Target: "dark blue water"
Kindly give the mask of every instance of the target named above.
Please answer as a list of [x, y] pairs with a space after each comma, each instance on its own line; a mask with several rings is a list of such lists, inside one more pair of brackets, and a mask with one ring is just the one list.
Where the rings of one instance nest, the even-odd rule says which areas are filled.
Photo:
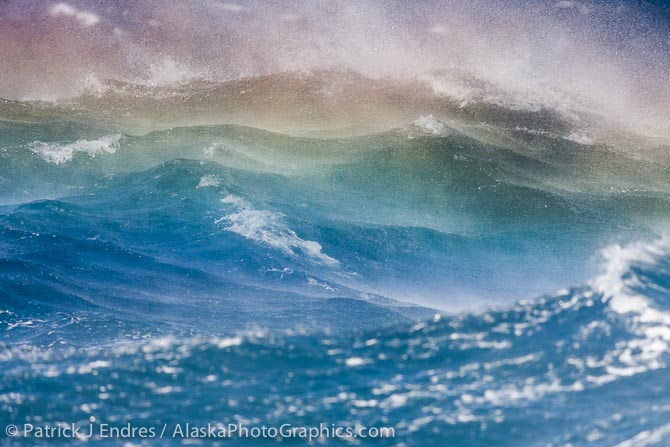
[[[589, 287], [575, 289], [499, 311], [434, 319], [418, 324], [398, 324], [391, 328], [330, 335], [246, 331], [230, 337], [217, 336], [206, 329], [194, 334], [148, 321], [129, 323], [110, 317], [118, 312], [64, 311], [28, 318], [21, 314], [38, 313], [14, 308], [2, 313], [4, 332], [2, 344], [3, 379], [1, 387], [3, 423], [36, 424], [71, 420], [87, 430], [100, 424], [153, 428], [159, 433], [166, 424], [171, 434], [180, 423], [206, 428], [207, 424], [258, 426], [292, 426], [394, 427], [396, 438], [368, 441], [381, 445], [667, 445], [670, 436], [667, 366], [669, 358], [670, 285], [667, 241], [625, 248], [624, 252], [612, 253], [610, 268]], [[235, 437], [219, 441], [221, 445], [256, 445], [260, 441]], [[181, 436], [168, 435], [160, 445], [186, 444]], [[131, 445], [154, 445], [156, 440], [134, 437]], [[322, 439], [326, 445], [347, 444], [343, 439]], [[104, 442], [123, 445], [119, 438]], [[621, 301], [636, 304], [621, 309]], [[77, 444], [81, 441], [61, 441], [65, 444]], [[31, 438], [18, 444], [37, 442]], [[283, 440], [300, 444], [302, 440]]]

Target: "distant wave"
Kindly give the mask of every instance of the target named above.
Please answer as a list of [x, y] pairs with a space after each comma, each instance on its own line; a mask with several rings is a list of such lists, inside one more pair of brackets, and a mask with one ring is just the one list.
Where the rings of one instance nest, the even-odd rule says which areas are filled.
[[[668, 144], [667, 140], [629, 122], [618, 122], [556, 91], [549, 103], [520, 99], [466, 72], [436, 72], [416, 79], [404, 80], [385, 78], [372, 79], [356, 72], [332, 70], [306, 73], [290, 72], [221, 82], [199, 81], [162, 86], [137, 85], [111, 81], [102, 89], [72, 99], [51, 104], [39, 102], [0, 101], [0, 119], [31, 121], [64, 117], [94, 123], [115, 123], [122, 132], [135, 134], [175, 127], [199, 125], [236, 124], [296, 135], [327, 137], [348, 137], [388, 131], [414, 121], [421, 116], [432, 116], [441, 121], [452, 121], [460, 128], [492, 129], [508, 134], [512, 128], [528, 129], [538, 135], [560, 136], [585, 145], [599, 144], [630, 151], [631, 142], [636, 144], [636, 151], [647, 155]], [[443, 86], [454, 84], [468, 87], [466, 93]]]

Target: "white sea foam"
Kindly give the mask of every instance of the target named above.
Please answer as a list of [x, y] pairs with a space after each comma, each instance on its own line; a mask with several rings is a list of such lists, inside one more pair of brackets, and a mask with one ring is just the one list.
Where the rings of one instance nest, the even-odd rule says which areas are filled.
[[206, 175], [202, 177], [201, 178], [196, 188], [197, 189], [208, 187], [215, 187], [219, 186], [220, 183], [218, 179], [213, 175]]
[[660, 444], [670, 436], [670, 424], [666, 424], [650, 430], [645, 430], [630, 438], [616, 445], [615, 447], [643, 447]]
[[[614, 350], [604, 356], [604, 365], [609, 376], [626, 377], [665, 367], [666, 363], [664, 359], [670, 351], [670, 313], [667, 303], [659, 305], [643, 294], [642, 290], [652, 288], [666, 295], [670, 295], [670, 291], [657, 284], [647, 283], [643, 275], [635, 272], [640, 268], [667, 269], [663, 262], [670, 258], [670, 238], [664, 237], [651, 242], [637, 242], [625, 246], [613, 245], [601, 252], [605, 262], [604, 272], [591, 283], [592, 287], [603, 296], [603, 300], [607, 302], [609, 309], [616, 314], [625, 315], [626, 322], [634, 338], [616, 345]], [[656, 272], [662, 277], [666, 277], [670, 271]]]
[[584, 134], [581, 134], [576, 132], [571, 132], [567, 137], [566, 135], [565, 139], [578, 143], [578, 144], [590, 146], [595, 144], [595, 141], [590, 137]]
[[82, 153], [87, 155], [92, 158], [101, 153], [114, 153], [119, 147], [119, 142], [123, 135], [118, 134], [103, 137], [93, 140], [88, 140], [82, 139], [72, 143], [59, 143], [36, 141], [28, 144], [28, 149], [50, 163], [61, 164], [71, 161], [76, 153]]
[[218, 146], [216, 143], [212, 143], [203, 150], [204, 156], [208, 159], [212, 159], [214, 156]]
[[229, 205], [233, 208], [232, 212], [215, 222], [225, 224], [225, 229], [261, 244], [275, 248], [290, 256], [304, 255], [314, 261], [325, 264], [339, 264], [337, 260], [323, 253], [321, 245], [315, 241], [305, 240], [299, 237], [296, 232], [283, 223], [281, 214], [267, 210], [256, 210], [247, 202], [238, 196], [228, 195], [221, 200], [222, 203]]
[[444, 136], [450, 133], [449, 128], [442, 122], [437, 119], [431, 114], [425, 116], [421, 116], [416, 120], [414, 122], [414, 126], [418, 128], [423, 132], [433, 135], [438, 136]]
[[317, 286], [329, 291], [335, 292], [337, 289], [331, 286], [327, 283], [322, 281], [318, 281], [317, 279], [313, 278], [308, 278], [308, 284], [313, 286]]
[[648, 299], [638, 291], [643, 285], [638, 275], [632, 273], [632, 268], [636, 265], [655, 265], [659, 259], [670, 257], [670, 238], [664, 237], [652, 242], [638, 242], [625, 246], [613, 245], [603, 250], [602, 255], [605, 261], [605, 268], [603, 273], [592, 282], [592, 287], [603, 295], [604, 299], [609, 300], [609, 305], [612, 310], [621, 314], [634, 313], [638, 321], [650, 323], [654, 322], [670, 324], [670, 315], [653, 307]]

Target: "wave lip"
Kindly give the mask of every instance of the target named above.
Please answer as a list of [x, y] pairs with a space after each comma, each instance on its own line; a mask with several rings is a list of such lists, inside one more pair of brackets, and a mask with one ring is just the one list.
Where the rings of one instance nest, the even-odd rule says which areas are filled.
[[629, 340], [618, 344], [614, 350], [610, 353], [610, 357], [618, 359], [620, 365], [607, 366], [608, 378], [613, 380], [614, 376], [629, 376], [666, 367], [668, 354], [670, 350], [670, 275], [670, 238], [665, 236], [650, 242], [640, 241], [625, 246], [613, 245], [603, 250], [602, 255], [605, 261], [604, 272], [592, 281], [591, 285], [607, 304], [610, 310], [624, 319], [632, 336]]
[[[658, 308], [670, 308], [670, 291], [667, 284], [654, 282], [653, 277], [667, 277], [670, 273], [670, 238], [665, 236], [652, 242], [640, 241], [625, 246], [613, 245], [603, 250], [602, 255], [605, 261], [605, 271], [592, 282], [594, 289], [603, 295], [604, 299], [608, 300], [610, 308], [614, 311], [621, 314], [634, 314], [640, 323], [664, 323], [670, 325], [670, 316]], [[648, 297], [650, 291], [659, 292], [666, 300], [655, 303]], [[649, 272], [650, 267], [654, 269], [653, 273]]]

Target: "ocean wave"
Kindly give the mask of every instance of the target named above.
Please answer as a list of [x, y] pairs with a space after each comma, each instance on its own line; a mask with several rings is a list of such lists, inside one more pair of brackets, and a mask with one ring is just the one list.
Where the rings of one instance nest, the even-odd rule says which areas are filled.
[[[224, 235], [243, 238], [259, 269], [293, 268], [296, 261], [314, 265], [308, 276], [341, 285], [403, 300], [433, 305], [443, 300], [450, 309], [464, 307], [469, 299], [506, 302], [588, 279], [587, 261], [611, 232], [624, 227], [622, 238], [634, 238], [645, 230], [648, 221], [670, 214], [664, 194], [635, 187], [613, 190], [615, 183], [645, 183], [664, 175], [663, 166], [656, 166], [653, 175], [641, 176], [624, 164], [630, 159], [607, 158], [609, 165], [591, 169], [574, 165], [574, 157], [591, 157], [581, 149], [567, 148], [557, 160], [545, 161], [481, 143], [455, 132], [443, 137], [407, 139], [407, 132], [395, 132], [345, 140], [323, 140], [298, 138], [235, 126], [207, 126], [176, 129], [120, 138], [116, 152], [94, 157], [75, 151], [73, 161], [56, 164], [42, 160], [21, 145], [0, 150], [3, 187], [0, 192], [6, 203], [26, 203], [32, 200], [72, 197], [66, 200], [78, 204], [88, 195], [90, 216], [108, 209], [127, 209], [142, 217], [144, 206], [154, 209], [151, 219], [171, 209], [173, 213], [156, 220], [157, 227], [177, 228], [190, 218], [211, 223], [217, 218]], [[220, 204], [221, 193], [244, 198], [246, 205]], [[167, 246], [157, 235], [129, 233], [139, 240], [156, 240], [156, 246]], [[530, 262], [537, 266], [536, 257], [543, 259], [530, 278], [518, 281]], [[327, 276], [355, 271], [361, 281]], [[261, 167], [236, 154], [249, 154], [267, 163]], [[579, 191], [582, 182], [587, 193], [562, 189], [565, 184]], [[197, 240], [212, 238], [199, 229]], [[652, 173], [654, 163], [639, 166]], [[475, 285], [465, 285], [465, 278], [474, 278]], [[135, 218], [136, 229], [146, 226]], [[203, 150], [217, 144], [211, 153]], [[179, 240], [189, 245], [187, 235]]]

